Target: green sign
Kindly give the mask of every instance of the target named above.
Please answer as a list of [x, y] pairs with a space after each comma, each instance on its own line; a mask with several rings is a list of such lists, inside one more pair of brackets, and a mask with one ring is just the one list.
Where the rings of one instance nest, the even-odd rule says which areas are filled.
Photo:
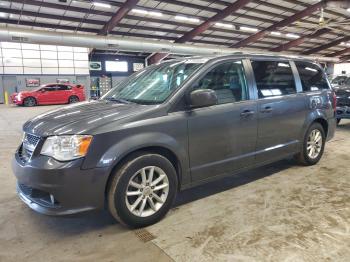
[[91, 61], [90, 63], [89, 61], [89, 68], [90, 70], [101, 71], [102, 69], [101, 62], [95, 62]]

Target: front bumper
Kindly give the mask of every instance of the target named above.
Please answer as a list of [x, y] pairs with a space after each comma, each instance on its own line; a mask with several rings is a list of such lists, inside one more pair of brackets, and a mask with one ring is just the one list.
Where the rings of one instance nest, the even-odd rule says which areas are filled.
[[94, 209], [104, 208], [105, 200], [105, 189], [110, 170], [107, 168], [81, 169], [82, 159], [66, 162], [60, 162], [45, 156], [38, 156], [26, 163], [22, 162], [17, 152], [12, 162], [13, 171], [17, 179], [17, 190], [19, 198], [32, 209], [40, 213], [51, 215], [66, 215]]
[[11, 99], [12, 103], [18, 105], [22, 105], [23, 104], [23, 100], [17, 100], [17, 98], [15, 98], [11, 97]]
[[350, 119], [350, 107], [348, 106], [340, 106], [336, 108], [336, 118], [341, 119]]

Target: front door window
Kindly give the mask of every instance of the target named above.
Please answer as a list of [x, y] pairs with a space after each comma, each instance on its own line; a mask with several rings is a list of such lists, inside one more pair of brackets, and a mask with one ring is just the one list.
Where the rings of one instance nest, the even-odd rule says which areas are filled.
[[243, 66], [241, 61], [234, 61], [221, 64], [211, 70], [195, 85], [194, 89], [210, 89], [214, 90], [217, 96], [218, 100], [218, 104], [222, 104], [242, 101], [243, 100], [247, 100], [248, 97], [247, 92], [247, 86]]

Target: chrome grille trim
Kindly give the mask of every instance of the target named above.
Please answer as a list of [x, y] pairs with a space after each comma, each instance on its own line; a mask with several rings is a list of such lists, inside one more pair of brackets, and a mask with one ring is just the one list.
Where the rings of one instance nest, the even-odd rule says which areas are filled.
[[34, 151], [40, 140], [40, 138], [41, 137], [37, 136], [27, 133], [25, 133], [23, 141], [23, 147], [28, 150], [30, 151]]
[[23, 163], [24, 163], [28, 162], [31, 158], [35, 149], [39, 143], [41, 138], [41, 137], [27, 133], [24, 133], [22, 144], [18, 152], [19, 156]]

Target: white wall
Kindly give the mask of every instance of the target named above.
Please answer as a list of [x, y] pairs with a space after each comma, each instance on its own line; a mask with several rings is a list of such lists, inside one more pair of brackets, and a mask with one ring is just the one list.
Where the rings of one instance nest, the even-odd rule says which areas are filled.
[[30, 44], [6, 42], [0, 42], [0, 74], [11, 75], [89, 75], [88, 54], [88, 48], [47, 45]]
[[334, 67], [334, 75], [338, 75], [342, 74], [343, 71], [345, 71], [345, 74], [350, 74], [350, 63], [343, 63], [341, 64], [335, 64]]

